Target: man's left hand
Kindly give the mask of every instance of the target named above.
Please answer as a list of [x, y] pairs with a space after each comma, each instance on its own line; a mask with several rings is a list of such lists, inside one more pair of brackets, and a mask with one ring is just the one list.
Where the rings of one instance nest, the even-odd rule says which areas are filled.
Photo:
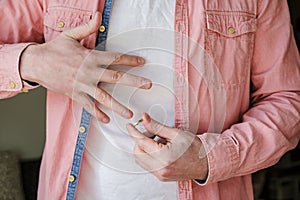
[[[134, 152], [136, 161], [141, 167], [155, 175], [160, 181], [173, 181], [195, 179], [205, 180], [207, 178], [208, 168], [207, 158], [201, 141], [195, 134], [166, 126], [150, 118], [149, 114], [143, 114], [143, 124], [147, 131], [147, 133], [142, 133], [131, 124], [127, 124], [127, 130], [135, 142], [135, 147]], [[149, 135], [158, 136], [163, 139], [164, 143], [151, 138]]]

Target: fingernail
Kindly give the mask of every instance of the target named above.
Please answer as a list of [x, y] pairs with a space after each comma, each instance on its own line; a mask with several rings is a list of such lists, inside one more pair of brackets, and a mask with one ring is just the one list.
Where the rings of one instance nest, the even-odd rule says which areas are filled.
[[129, 110], [124, 112], [124, 117], [128, 118], [128, 119], [132, 118], [133, 114], [133, 112]]
[[150, 122], [151, 121], [151, 117], [146, 113], [144, 113], [143, 116], [145, 120], [145, 121]]
[[140, 64], [144, 64], [145, 62], [145, 60], [143, 58], [139, 57], [138, 56], [137, 62]]
[[152, 82], [151, 81], [146, 79], [147, 80], [143, 80], [142, 83], [142, 84], [141, 88], [146, 89], [147, 89], [151, 88], [152, 84]]
[[109, 119], [105, 117], [105, 118], [102, 119], [103, 124], [104, 123], [108, 123], [109, 121]]

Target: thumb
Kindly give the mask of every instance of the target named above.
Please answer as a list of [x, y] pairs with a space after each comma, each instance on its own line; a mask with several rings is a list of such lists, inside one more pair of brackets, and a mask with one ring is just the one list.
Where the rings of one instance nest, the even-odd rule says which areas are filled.
[[151, 118], [147, 113], [144, 113], [142, 117], [144, 125], [147, 131], [155, 135], [165, 139], [168, 141], [170, 141], [174, 139], [177, 135], [178, 133], [177, 129], [172, 128], [164, 125]]
[[86, 23], [74, 28], [64, 31], [63, 34], [76, 40], [79, 41], [80, 41], [99, 30], [98, 29], [102, 19], [100, 12], [96, 12], [95, 16], [89, 21]]
[[129, 134], [135, 142], [139, 150], [141, 150], [144, 152], [151, 153], [159, 150], [160, 148], [158, 144], [158, 143], [151, 139], [141, 133], [131, 124], [127, 124], [126, 127], [128, 131]]

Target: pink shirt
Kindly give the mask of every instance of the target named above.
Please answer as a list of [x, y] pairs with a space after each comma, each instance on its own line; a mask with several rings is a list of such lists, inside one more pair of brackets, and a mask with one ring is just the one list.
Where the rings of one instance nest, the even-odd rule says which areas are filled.
[[[176, 48], [174, 83], [174, 90], [176, 95], [175, 108], [175, 122], [177, 127], [190, 130], [198, 134], [208, 154], [209, 174], [205, 183], [201, 186], [192, 181], [179, 181], [178, 186], [180, 199], [253, 199], [251, 180], [251, 173], [276, 163], [284, 153], [297, 145], [300, 137], [300, 57], [291, 30], [288, 9], [286, 1], [262, 0], [194, 1], [178, 0], [176, 4], [175, 16]], [[104, 0], [84, 1], [64, 0], [22, 1], [0, 0], [1, 25], [0, 38], [0, 94], [3, 99], [17, 94], [24, 89], [32, 88], [21, 80], [18, 68], [20, 54], [30, 42], [41, 43], [52, 39], [65, 29], [79, 25], [89, 20], [97, 10], [103, 11]], [[47, 135], [40, 175], [39, 199], [65, 199], [73, 157], [79, 121], [82, 108], [64, 96], [48, 91], [47, 100]], [[88, 49], [95, 46], [96, 34], [82, 42]], [[63, 28], [56, 25], [62, 21], [66, 24]]]

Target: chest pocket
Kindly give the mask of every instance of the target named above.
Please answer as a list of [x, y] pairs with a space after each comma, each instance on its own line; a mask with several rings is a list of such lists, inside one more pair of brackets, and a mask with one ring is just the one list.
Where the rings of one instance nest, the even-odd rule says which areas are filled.
[[256, 20], [255, 15], [243, 12], [236, 12], [210, 11], [206, 11], [205, 49], [209, 52], [222, 76], [222, 83], [214, 83], [219, 85], [221, 85], [227, 89], [233, 89], [237, 88], [247, 80], [247, 76], [249, 75], [254, 41], [254, 34], [256, 30]]
[[44, 28], [45, 40], [46, 42], [52, 39], [65, 30], [78, 26], [87, 22], [92, 18], [92, 11], [81, 10], [76, 8], [64, 7], [50, 7], [52, 8], [48, 8], [47, 12], [45, 13], [44, 20]]

